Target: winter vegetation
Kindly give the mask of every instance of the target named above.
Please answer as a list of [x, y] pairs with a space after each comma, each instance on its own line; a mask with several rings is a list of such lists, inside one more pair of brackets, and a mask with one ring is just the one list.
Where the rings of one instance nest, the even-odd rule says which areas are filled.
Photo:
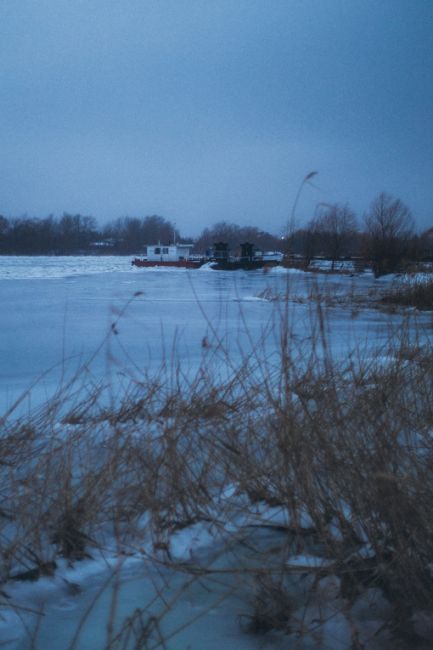
[[[210, 320], [197, 373], [190, 374], [176, 361], [175, 346], [156, 372], [142, 372], [118, 388], [106, 380], [98, 383], [88, 368], [81, 368], [75, 377], [38, 408], [22, 416], [11, 409], [3, 417], [0, 444], [0, 524], [1, 582], [0, 629], [8, 648], [50, 648], [55, 630], [46, 631], [45, 618], [55, 623], [33, 592], [52, 590], [55, 599], [67, 603], [83, 599], [84, 604], [73, 624], [70, 637], [61, 643], [63, 648], [203, 648], [203, 639], [191, 642], [199, 619], [217, 612], [225, 602], [237, 636], [214, 647], [253, 648], [428, 648], [433, 641], [432, 536], [431, 504], [433, 497], [433, 367], [431, 346], [410, 316], [397, 335], [392, 329], [385, 345], [367, 352], [359, 346], [343, 357], [333, 357], [324, 298], [320, 292], [309, 294], [310, 326], [301, 340], [295, 335], [289, 274], [285, 292], [271, 299], [274, 315], [253, 352], [234, 355]], [[125, 615], [124, 604], [133, 566], [143, 590], [137, 608]], [[119, 337], [125, 313], [123, 309], [112, 324], [105, 344]], [[186, 601], [206, 600], [206, 607], [177, 610]], [[88, 576], [103, 575], [92, 592]], [[276, 343], [269, 355], [269, 339]]]
[[407, 276], [400, 282], [392, 286], [389, 291], [385, 292], [381, 299], [384, 304], [394, 305], [398, 305], [406, 307], [412, 307], [421, 310], [429, 310], [433, 309], [433, 281], [430, 273], [426, 274], [417, 274], [413, 277]]

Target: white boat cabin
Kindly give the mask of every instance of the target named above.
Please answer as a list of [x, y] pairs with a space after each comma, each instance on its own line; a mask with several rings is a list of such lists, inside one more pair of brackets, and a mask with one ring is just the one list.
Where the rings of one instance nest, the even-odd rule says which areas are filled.
[[163, 261], [172, 262], [190, 259], [193, 246], [193, 244], [180, 244], [166, 245], [157, 244], [155, 245], [147, 245], [146, 248], [145, 256], [148, 261]]

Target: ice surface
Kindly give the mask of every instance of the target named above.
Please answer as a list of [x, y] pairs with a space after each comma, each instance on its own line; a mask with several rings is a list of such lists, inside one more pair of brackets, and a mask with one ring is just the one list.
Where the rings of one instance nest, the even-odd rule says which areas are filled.
[[[278, 304], [257, 298], [268, 288], [275, 294], [284, 293], [289, 281], [289, 295], [298, 298], [304, 296], [304, 302], [293, 300], [291, 320], [295, 335], [302, 339], [309, 335], [311, 312], [307, 299], [312, 286], [333, 292], [349, 292], [354, 279], [343, 276], [324, 276], [274, 269], [269, 272], [202, 272], [163, 268], [139, 269], [131, 266], [131, 258], [110, 256], [89, 257], [0, 257], [0, 295], [2, 307], [0, 315], [0, 412], [4, 412], [34, 381], [38, 383], [23, 402], [23, 408], [30, 408], [46, 398], [87, 363], [94, 379], [116, 380], [120, 373], [132, 373], [159, 367], [162, 361], [172, 355], [174, 340], [178, 357], [185, 366], [193, 370], [199, 367], [205, 355], [214, 351], [212, 339], [215, 335], [235, 356], [249, 353], [259, 339], [268, 348], [270, 357], [279, 338], [272, 329], [279, 319]], [[347, 309], [329, 310], [330, 344], [335, 355], [346, 356], [347, 349], [368, 341], [369, 346], [386, 339], [389, 330], [390, 316], [366, 309], [353, 320], [347, 318]], [[355, 279], [357, 291], [367, 293], [376, 282], [369, 276], [360, 276]], [[397, 328], [403, 317], [395, 314], [391, 319]], [[204, 351], [202, 344], [205, 335], [211, 345]], [[115, 322], [116, 336], [111, 329]]]
[[333, 562], [320, 557], [308, 555], [297, 555], [295, 556], [290, 556], [287, 560], [287, 564], [292, 567], [319, 568], [327, 566]]
[[119, 256], [2, 256], [0, 260], [0, 280], [5, 280], [58, 279], [68, 277], [81, 276], [85, 274], [123, 272], [130, 259]]

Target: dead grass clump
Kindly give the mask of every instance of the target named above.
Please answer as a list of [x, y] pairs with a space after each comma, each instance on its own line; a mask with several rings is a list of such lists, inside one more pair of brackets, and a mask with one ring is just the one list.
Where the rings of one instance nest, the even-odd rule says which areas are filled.
[[[288, 321], [283, 322], [276, 339], [281, 341], [279, 356], [269, 357], [265, 347], [243, 357], [237, 367], [218, 344], [214, 344], [210, 359], [192, 379], [184, 376], [178, 368], [132, 382], [115, 401], [99, 387], [85, 391], [82, 402], [75, 391], [19, 421], [8, 420], [0, 446], [0, 552], [2, 556], [2, 590], [7, 590], [7, 580], [54, 571], [60, 555], [72, 563], [114, 544], [119, 553], [132, 553], [145, 548], [144, 554], [176, 571], [181, 566], [191, 580], [199, 572], [218, 570], [199, 563], [192, 551], [180, 560], [174, 554], [173, 534], [205, 521], [223, 546], [218, 557], [245, 549], [253, 556], [257, 587], [246, 622], [247, 630], [261, 634], [274, 630], [290, 634], [295, 621], [317, 601], [317, 583], [328, 578], [336, 584], [335, 603], [344, 607], [351, 625], [362, 626], [355, 615], [360, 598], [370, 590], [378, 589], [394, 613], [384, 622], [395, 636], [415, 634], [412, 620], [421, 611], [433, 617], [433, 590], [431, 576], [433, 541], [433, 364], [431, 351], [405, 336], [367, 360], [355, 355], [336, 362], [330, 355], [323, 312], [319, 313], [304, 343], [294, 342]], [[153, 639], [164, 648], [158, 621], [145, 615], [145, 607], [124, 622], [123, 631], [128, 638]], [[246, 533], [263, 529], [281, 536], [275, 562], [275, 543], [266, 543], [256, 553]], [[252, 569], [241, 560], [236, 585], [248, 583]], [[302, 590], [292, 576], [306, 575]]]
[[420, 310], [433, 310], [433, 281], [429, 279], [424, 281], [416, 281], [405, 283], [401, 283], [395, 286], [381, 298], [382, 303], [389, 305], [400, 305], [406, 307], [413, 307]]
[[287, 634], [290, 630], [290, 618], [292, 614], [293, 608], [290, 595], [284, 587], [280, 577], [268, 576], [257, 576], [256, 581], [255, 590], [250, 605], [252, 612], [241, 616], [241, 623], [247, 632], [254, 634], [265, 634], [272, 631], [280, 631]]

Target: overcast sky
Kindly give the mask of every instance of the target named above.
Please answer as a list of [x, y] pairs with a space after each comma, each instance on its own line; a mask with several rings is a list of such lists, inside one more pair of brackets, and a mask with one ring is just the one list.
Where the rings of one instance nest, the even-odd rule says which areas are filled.
[[318, 170], [314, 187], [304, 186], [296, 213], [299, 226], [311, 217], [318, 202], [349, 202], [360, 216], [382, 189], [402, 198], [411, 208], [420, 228], [433, 225], [433, 0], [0, 0], [0, 213], [8, 217], [60, 215], [65, 211], [95, 216], [101, 224], [116, 217], [158, 214], [175, 222], [183, 234], [197, 235], [204, 227], [222, 219], [282, 233], [301, 180], [309, 171]]

